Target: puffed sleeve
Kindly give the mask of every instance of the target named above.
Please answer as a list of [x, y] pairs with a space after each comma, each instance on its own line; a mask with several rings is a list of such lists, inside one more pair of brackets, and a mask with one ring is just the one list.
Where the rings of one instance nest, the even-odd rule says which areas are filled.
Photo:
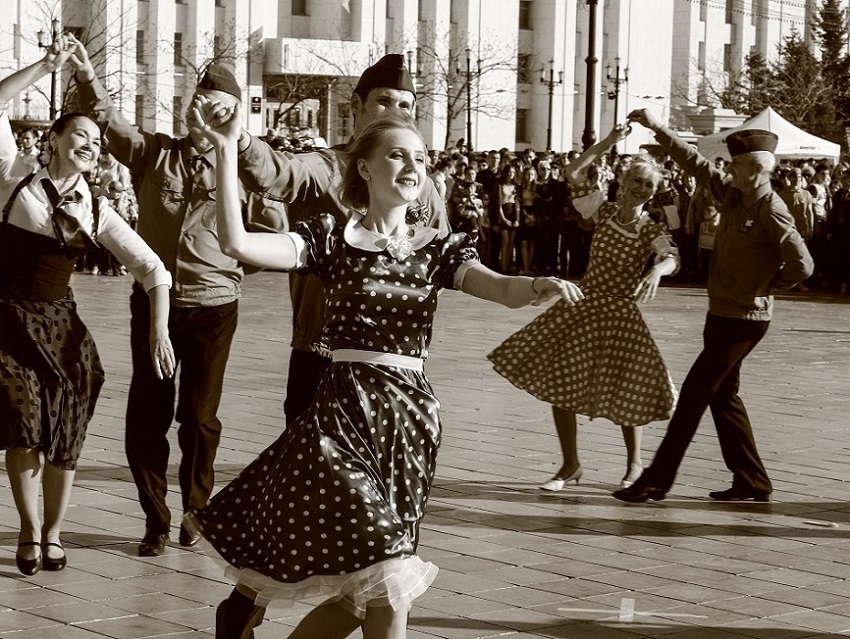
[[602, 206], [605, 202], [605, 195], [600, 188], [598, 182], [585, 180], [579, 183], [570, 185], [570, 189], [573, 207], [579, 212], [583, 219], [593, 219], [598, 222], [598, 214]]
[[298, 272], [311, 272], [320, 275], [324, 274], [329, 268], [331, 255], [337, 240], [337, 235], [333, 233], [337, 226], [336, 219], [330, 214], [325, 213], [296, 223], [294, 230], [304, 241], [306, 245], [306, 259], [294, 270]]
[[452, 233], [438, 241], [440, 253], [440, 266], [438, 282], [439, 288], [459, 290], [462, 282], [462, 276], [471, 265], [479, 262], [479, 257], [474, 242], [467, 233]]
[[643, 240], [648, 243], [654, 255], [654, 264], [658, 264], [668, 257], [674, 257], [677, 263], [676, 272], [680, 268], [681, 262], [678, 248], [664, 223], [658, 223], [650, 220], [641, 230], [641, 235]]

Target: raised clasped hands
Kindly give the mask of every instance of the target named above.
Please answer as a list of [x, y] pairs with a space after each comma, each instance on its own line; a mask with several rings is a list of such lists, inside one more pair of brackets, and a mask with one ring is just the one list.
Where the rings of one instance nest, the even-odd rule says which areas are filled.
[[607, 136], [613, 145], [625, 139], [632, 131], [631, 126], [627, 123], [623, 124], [618, 124], [613, 127]]
[[76, 48], [77, 40], [70, 34], [66, 33], [62, 33], [47, 47], [43, 62], [51, 73], [62, 68], [69, 59]]
[[199, 131], [214, 146], [221, 147], [228, 143], [237, 141], [242, 130], [241, 121], [241, 108], [238, 102], [232, 107], [203, 95], [196, 95], [190, 110], [189, 125]]
[[534, 280], [534, 288], [538, 293], [536, 299], [531, 302], [532, 306], [537, 306], [545, 302], [553, 297], [558, 296], [571, 306], [585, 297], [579, 286], [572, 282], [555, 277], [541, 277]]
[[647, 109], [636, 109], [629, 113], [627, 119], [629, 123], [635, 122], [654, 131], [662, 125]]

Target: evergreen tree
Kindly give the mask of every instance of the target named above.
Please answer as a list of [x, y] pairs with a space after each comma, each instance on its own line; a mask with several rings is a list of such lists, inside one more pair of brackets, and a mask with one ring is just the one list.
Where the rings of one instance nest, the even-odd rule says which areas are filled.
[[820, 46], [824, 77], [832, 92], [832, 103], [835, 120], [833, 139], [845, 142], [844, 128], [850, 125], [850, 59], [846, 52], [848, 37], [846, 29], [848, 14], [847, 10], [841, 8], [839, 0], [824, 0], [823, 5], [813, 21], [813, 30]]

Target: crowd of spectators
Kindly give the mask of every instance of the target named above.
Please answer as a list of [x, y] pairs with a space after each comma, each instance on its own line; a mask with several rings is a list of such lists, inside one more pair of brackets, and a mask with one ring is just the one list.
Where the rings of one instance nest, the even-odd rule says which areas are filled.
[[[469, 232], [475, 237], [483, 262], [500, 272], [539, 275], [551, 275], [580, 280], [587, 266], [593, 226], [574, 206], [574, 201], [585, 194], [588, 184], [572, 185], [565, 179], [568, 165], [579, 155], [574, 151], [565, 154], [527, 150], [517, 153], [505, 149], [470, 153], [462, 140], [445, 152], [431, 151], [431, 175], [444, 195], [453, 228]], [[811, 159], [803, 161], [779, 160], [772, 184], [784, 199], [817, 264], [815, 274], [799, 289], [813, 288], [838, 293], [850, 293], [850, 166]], [[655, 158], [663, 166], [664, 182], [647, 206], [653, 218], [666, 223], [681, 251], [682, 269], [673, 279], [684, 283], [705, 284], [716, 229], [720, 219], [717, 202], [667, 156]], [[601, 157], [587, 172], [588, 181], [612, 202], [616, 201], [620, 182], [633, 157], [613, 151]], [[716, 158], [715, 165], [723, 170], [727, 163], [723, 158]]]
[[[587, 265], [593, 226], [572, 204], [578, 194], [565, 178], [566, 168], [579, 154], [575, 150], [567, 153], [497, 150], [474, 152], [462, 140], [445, 151], [430, 151], [430, 174], [447, 207], [453, 229], [468, 232], [475, 240], [484, 264], [503, 273], [530, 275], [554, 275], [575, 280], [582, 278]], [[850, 293], [850, 165], [843, 163], [836, 166], [812, 159], [803, 161], [779, 160], [772, 183], [787, 205], [817, 264], [815, 274], [798, 288], [824, 290], [836, 293]], [[665, 221], [681, 250], [682, 268], [674, 278], [680, 282], [701, 284], [706, 281], [715, 230], [719, 222], [718, 204], [668, 157], [657, 158], [664, 168], [664, 183], [647, 207], [656, 219]], [[138, 211], [128, 172], [106, 150], [97, 170], [88, 176], [94, 192], [108, 198], [118, 212], [133, 226]], [[628, 167], [632, 156], [614, 151], [601, 157], [588, 173], [588, 180], [607, 195], [608, 201], [616, 201], [620, 178]], [[18, 133], [20, 153], [36, 168], [43, 133], [30, 127]], [[124, 270], [105, 252], [80, 262], [80, 271], [120, 275]], [[296, 153], [313, 149], [312, 140], [275, 138], [273, 146]], [[714, 164], [722, 169], [726, 162], [718, 157]]]

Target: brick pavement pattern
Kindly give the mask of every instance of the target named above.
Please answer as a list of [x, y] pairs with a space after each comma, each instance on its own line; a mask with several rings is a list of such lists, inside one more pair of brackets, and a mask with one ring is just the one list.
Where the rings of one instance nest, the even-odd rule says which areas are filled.
[[[709, 416], [705, 418], [666, 502], [627, 506], [609, 496], [624, 472], [625, 456], [619, 429], [604, 420], [579, 420], [584, 482], [553, 495], [536, 490], [560, 465], [558, 444], [548, 407], [515, 389], [491, 370], [484, 354], [541, 311], [532, 307], [512, 311], [454, 292], [443, 293], [427, 370], [443, 408], [444, 436], [435, 485], [423, 527], [421, 555], [442, 567], [434, 586], [417, 601], [410, 618], [409, 639], [546, 638], [792, 639], [837, 637], [850, 635], [850, 509], [847, 504], [850, 392], [850, 297], [785, 295], [767, 337], [745, 362], [741, 392], [752, 417], [759, 447], [776, 487], [771, 504], [720, 504], [709, 501], [706, 492], [730, 485]], [[63, 536], [70, 561], [67, 570], [26, 578], [16, 571], [14, 558], [18, 521], [6, 475], [0, 476], [0, 637], [6, 639], [213, 638], [215, 605], [231, 590], [220, 563], [205, 540], [190, 550], [176, 545], [180, 494], [168, 495], [174, 517], [173, 544], [162, 558], [140, 558], [135, 551], [145, 525], [123, 452], [123, 419], [130, 376], [128, 278], [73, 276], [81, 314], [97, 340], [109, 376], [86, 441]], [[216, 464], [218, 484], [223, 485], [279, 435], [291, 328], [286, 276], [262, 272], [247, 278], [222, 404], [223, 437]], [[707, 299], [700, 289], [666, 287], [643, 311], [678, 385], [699, 351]], [[307, 609], [271, 607], [256, 639], [284, 638]], [[647, 426], [643, 448], [646, 463], [658, 445], [665, 423]], [[169, 480], [176, 485], [176, 453]], [[177, 450], [176, 429], [172, 429], [172, 450]]]

